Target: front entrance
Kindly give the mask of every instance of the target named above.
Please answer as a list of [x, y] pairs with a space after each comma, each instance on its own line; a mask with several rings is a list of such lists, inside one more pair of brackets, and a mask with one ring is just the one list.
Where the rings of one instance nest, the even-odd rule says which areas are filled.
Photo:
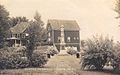
[[65, 48], [65, 43], [64, 45], [60, 45], [60, 53], [58, 54], [67, 54], [67, 50]]
[[60, 46], [60, 50], [65, 50], [65, 46]]

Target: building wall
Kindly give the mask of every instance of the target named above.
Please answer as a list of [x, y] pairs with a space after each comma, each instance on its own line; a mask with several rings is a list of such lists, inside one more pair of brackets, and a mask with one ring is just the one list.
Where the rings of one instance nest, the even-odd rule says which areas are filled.
[[[80, 43], [79, 31], [65, 31], [64, 34], [65, 38], [63, 39], [65, 39], [65, 43]], [[59, 41], [61, 34], [62, 33], [58, 30], [54, 30], [54, 43], [60, 43], [60, 39]]]
[[79, 31], [66, 31], [64, 32], [65, 38], [65, 42], [68, 43], [80, 43], [79, 35]]
[[49, 31], [47, 35], [47, 39], [48, 37], [47, 42], [51, 43], [49, 42], [53, 43], [54, 41], [53, 35], [54, 37], [53, 32], [54, 31]]
[[54, 30], [54, 37], [53, 35], [54, 39], [54, 43], [60, 43], [60, 39], [61, 33], [59, 30]]
[[[66, 47], [69, 46], [70, 46], [73, 47], [71, 46], [77, 47], [78, 51], [80, 50], [80, 42], [79, 31], [65, 31], [64, 34], [65, 38], [63, 39], [65, 39]], [[52, 39], [55, 41], [53, 42], [56, 46], [59, 51], [60, 49], [60, 38], [61, 34], [60, 30], [54, 30], [53, 34], [51, 38]]]

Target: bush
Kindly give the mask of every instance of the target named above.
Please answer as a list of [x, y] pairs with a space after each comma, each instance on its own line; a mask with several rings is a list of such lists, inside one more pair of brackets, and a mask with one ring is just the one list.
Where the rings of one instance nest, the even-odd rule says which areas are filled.
[[51, 55], [59, 54], [58, 53], [58, 51], [56, 47], [51, 46], [48, 48], [48, 52], [47, 53]]
[[15, 48], [13, 47], [10, 47], [6, 48], [0, 49], [0, 69], [4, 69], [11, 68], [9, 69], [20, 68], [31, 67], [31, 63], [32, 65], [32, 67], [41, 67], [46, 64], [48, 60], [47, 57], [47, 53], [43, 53], [43, 51], [41, 54], [41, 50], [34, 50], [32, 54], [31, 61], [27, 59], [29, 58], [26, 56], [26, 47], [19, 47]]
[[73, 55], [77, 53], [76, 49], [75, 51], [72, 47], [68, 48], [67, 49], [67, 53], [71, 55]]
[[35, 67], [43, 67], [43, 65], [45, 65], [47, 63], [48, 59], [47, 58], [47, 54], [45, 53], [40, 53], [40, 51], [39, 50], [35, 50], [32, 55], [32, 66]]
[[115, 43], [113, 54], [113, 57], [111, 57], [112, 61], [112, 65], [114, 69], [116, 72], [120, 72], [120, 43], [118, 41], [116, 45]]
[[[9, 47], [9, 48], [3, 48], [3, 49], [0, 49], [0, 60], [2, 60], [0, 61], [0, 67], [1, 69], [5, 69], [5, 68], [24, 68], [24, 67], [27, 67], [29, 63], [28, 62], [27, 58], [25, 57], [23, 58], [23, 52], [21, 51], [19, 49], [24, 50], [21, 48], [18, 49], [18, 48], [17, 49], [12, 47]], [[24, 56], [25, 56], [25, 55]]]
[[8, 63], [7, 61], [8, 65], [7, 63], [6, 68], [23, 68], [28, 67], [29, 63], [26, 57], [22, 57], [18, 54], [12, 54], [8, 59]]
[[101, 37], [97, 38], [99, 37], [94, 37], [93, 39], [89, 39], [86, 41], [86, 45], [84, 49], [84, 55], [81, 60], [81, 67], [83, 70], [86, 66], [90, 66], [87, 68], [91, 69], [91, 65], [92, 66], [96, 67], [94, 68], [98, 70], [102, 69], [107, 62], [108, 60], [107, 59], [112, 56], [113, 46], [113, 40], [106, 37], [104, 40], [102, 36]]

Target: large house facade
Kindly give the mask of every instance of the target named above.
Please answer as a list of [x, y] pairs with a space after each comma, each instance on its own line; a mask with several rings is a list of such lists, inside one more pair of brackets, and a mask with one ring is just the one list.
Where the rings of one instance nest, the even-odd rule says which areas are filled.
[[62, 20], [50, 19], [49, 21], [48, 19], [46, 30], [47, 28], [48, 34], [48, 41], [50, 42], [55, 46], [56, 46], [59, 51], [61, 50], [65, 50], [66, 47], [76, 47], [79, 52], [80, 50], [80, 30], [79, 26], [75, 20]]

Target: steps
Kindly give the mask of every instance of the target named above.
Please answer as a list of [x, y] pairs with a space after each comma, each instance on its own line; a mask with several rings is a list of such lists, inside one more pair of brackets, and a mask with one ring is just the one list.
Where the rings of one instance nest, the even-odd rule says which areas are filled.
[[59, 54], [57, 55], [68, 55], [67, 50], [60, 50]]

